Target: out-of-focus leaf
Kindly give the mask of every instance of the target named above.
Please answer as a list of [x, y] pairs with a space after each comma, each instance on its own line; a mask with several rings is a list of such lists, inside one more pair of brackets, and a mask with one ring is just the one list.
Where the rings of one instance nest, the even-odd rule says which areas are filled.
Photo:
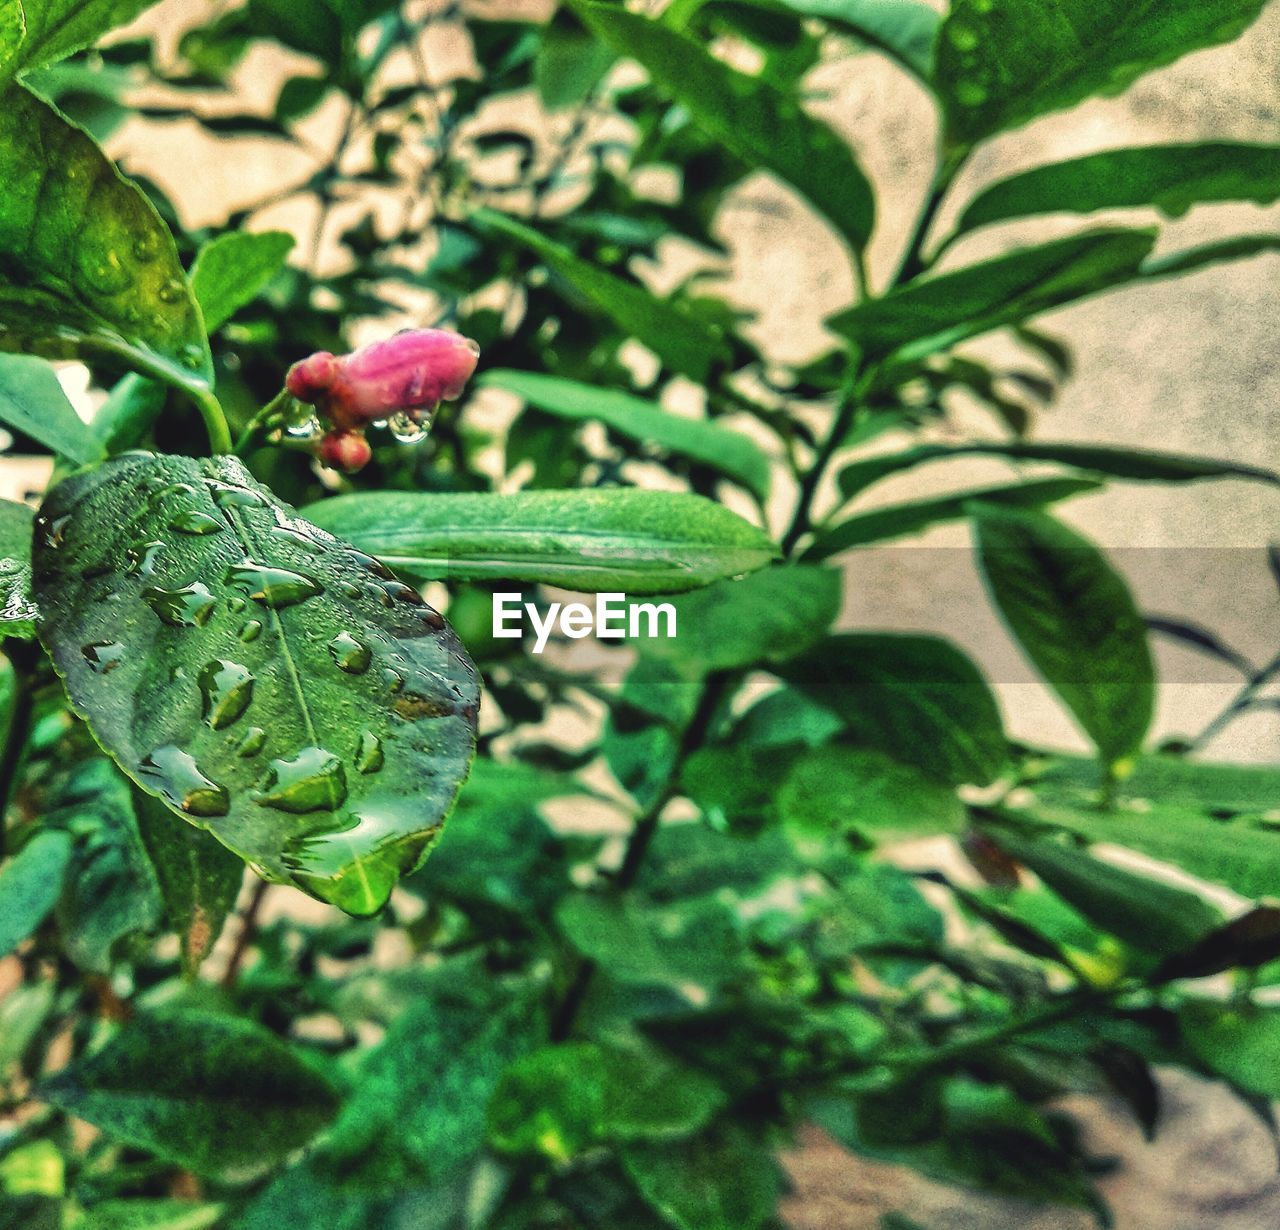
[[1086, 213], [1102, 209], [1151, 206], [1174, 218], [1186, 213], [1192, 206], [1206, 202], [1249, 201], [1263, 206], [1280, 198], [1280, 146], [1222, 142], [1113, 149], [1031, 169], [988, 186], [967, 204], [957, 224], [957, 234], [1005, 220], [1057, 212]]
[[238, 310], [254, 300], [283, 266], [295, 242], [292, 235], [278, 230], [258, 233], [230, 232], [212, 239], [201, 248], [191, 270], [191, 287], [202, 311], [206, 329], [211, 332], [229, 320]]
[[993, 601], [1028, 658], [1066, 704], [1109, 765], [1134, 755], [1140, 748], [1154, 713], [1155, 674], [1144, 624], [1125, 582], [1090, 541], [1041, 512], [974, 504], [973, 520], [979, 564]]
[[1038, 509], [1047, 504], [1102, 489], [1103, 483], [1089, 478], [1065, 477], [1029, 480], [1017, 483], [973, 490], [885, 507], [852, 516], [818, 535], [803, 556], [808, 559], [823, 559], [858, 546], [919, 533], [935, 525], [967, 517], [974, 501], [1005, 507]]
[[84, 1217], [74, 1223], [76, 1230], [208, 1230], [222, 1218], [224, 1209], [221, 1205], [178, 1200], [137, 1200], [108, 1200], [94, 1205], [86, 1211]]
[[51, 367], [42, 359], [24, 355], [0, 354], [0, 422], [29, 436], [79, 465], [91, 464], [101, 459], [103, 450], [91, 431], [72, 407]]
[[937, 37], [942, 20], [934, 9], [919, 0], [781, 0], [785, 7], [805, 16], [819, 19], [838, 32], [851, 34], [861, 41], [883, 52], [928, 85], [931, 80]]
[[1280, 1097], [1280, 1009], [1236, 1002], [1230, 1004], [1191, 1000], [1182, 1004], [1178, 1013], [1183, 1038], [1194, 1053], [1210, 1068], [1239, 1088], [1269, 1098]]
[[1177, 276], [1220, 263], [1251, 258], [1256, 255], [1280, 251], [1280, 236], [1273, 234], [1235, 236], [1147, 260], [1142, 269], [1142, 276], [1147, 279]]
[[538, 256], [553, 271], [633, 337], [643, 343], [674, 370], [700, 383], [707, 383], [713, 368], [728, 359], [728, 349], [721, 329], [681, 305], [661, 298], [641, 285], [596, 267], [527, 225], [486, 207], [473, 213], [472, 221], [479, 229], [493, 231], [518, 241]]
[[846, 723], [856, 741], [918, 768], [931, 777], [950, 784], [989, 783], [1005, 767], [1008, 747], [994, 696], [972, 661], [947, 641], [933, 637], [884, 633], [857, 633], [832, 636], [807, 653], [774, 670], [835, 713]]
[[544, 106], [551, 111], [561, 110], [579, 105], [589, 97], [616, 58], [616, 54], [588, 31], [569, 9], [560, 6], [555, 12], [550, 23], [543, 29], [533, 67], [534, 82]]
[[956, 0], [940, 34], [933, 83], [943, 102], [948, 142], [962, 147], [1050, 112], [1070, 107], [1093, 95], [1118, 93], [1144, 74], [1168, 64], [1193, 51], [1233, 40], [1258, 16], [1265, 0], [1225, 0], [1209, 6], [1194, 0]]
[[571, 421], [597, 420], [620, 434], [707, 465], [738, 482], [763, 499], [768, 495], [770, 476], [769, 460], [751, 438], [713, 422], [673, 414], [650, 402], [615, 390], [598, 388], [550, 376], [506, 370], [487, 371], [479, 384], [492, 385], [513, 392], [540, 410]]
[[106, 1045], [42, 1081], [35, 1096], [99, 1127], [105, 1134], [203, 1175], [237, 1177], [258, 1174], [304, 1144], [331, 1121], [338, 1107], [335, 1089], [313, 1061], [257, 1024], [234, 1017], [184, 1011], [139, 1015], [123, 1027]]
[[65, 833], [45, 830], [33, 836], [16, 855], [0, 868], [0, 955], [7, 955], [36, 930], [53, 909], [60, 893], [71, 856], [71, 841]]
[[127, 775], [183, 818], [200, 825], [266, 874], [361, 915], [379, 911], [401, 874], [417, 866], [435, 839], [471, 759], [479, 695], [473, 668], [444, 620], [382, 565], [297, 517], [232, 458], [195, 459], [132, 453], [56, 485], [42, 509], [34, 557], [40, 632], [76, 708]]
[[1205, 937], [1190, 949], [1169, 958], [1156, 971], [1155, 978], [1162, 980], [1206, 977], [1231, 969], [1253, 969], [1280, 958], [1280, 906], [1261, 905], [1230, 921]]
[[675, 593], [764, 567], [778, 552], [764, 532], [718, 504], [691, 494], [633, 489], [518, 492], [504, 495], [380, 492], [338, 497], [306, 508], [309, 519], [409, 575], [422, 579], [538, 581], [585, 592], [618, 591], [636, 594]]
[[575, 0], [575, 11], [620, 53], [638, 60], [662, 91], [683, 105], [698, 124], [750, 166], [768, 170], [795, 189], [834, 226], [855, 251], [865, 248], [875, 223], [875, 202], [872, 187], [847, 144], [823, 123], [806, 114], [796, 99], [764, 80], [743, 74], [711, 56], [704, 47], [658, 22], [620, 8]]
[[547, 1046], [520, 1058], [503, 1074], [489, 1106], [489, 1140], [495, 1149], [510, 1154], [540, 1154], [561, 1165], [601, 1142], [605, 1092], [604, 1064], [599, 1047], [590, 1043], [571, 1043], [558, 1046]]
[[131, 373], [118, 380], [96, 414], [89, 428], [107, 454], [112, 456], [140, 446], [155, 421], [165, 407], [168, 389], [160, 382]]
[[118, 26], [126, 25], [156, 0], [0, 0], [0, 87], [24, 71], [58, 60], [92, 44], [101, 36]]
[[0, 181], [7, 185], [0, 207], [0, 336], [0, 342], [31, 342], [61, 355], [77, 345], [113, 356], [137, 370], [187, 388], [203, 388], [212, 381], [211, 361], [202, 322], [170, 233], [143, 192], [120, 174], [89, 136], [20, 85], [12, 83], [0, 93]]

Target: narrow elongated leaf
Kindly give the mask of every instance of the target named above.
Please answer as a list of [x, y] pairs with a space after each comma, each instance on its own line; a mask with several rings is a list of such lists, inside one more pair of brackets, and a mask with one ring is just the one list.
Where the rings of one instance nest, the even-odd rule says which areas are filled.
[[1240, 1088], [1270, 1099], [1280, 1096], [1280, 1010], [1274, 1007], [1235, 1002], [1229, 1004], [1194, 1000], [1183, 1003], [1178, 1013], [1183, 1038], [1194, 1052], [1213, 1070]]
[[897, 453], [884, 454], [852, 462], [837, 477], [842, 495], [848, 500], [877, 481], [927, 462], [971, 455], [995, 456], [1017, 461], [1050, 462], [1129, 481], [1182, 482], [1221, 478], [1246, 478], [1280, 485], [1280, 472], [1233, 461], [1098, 445], [1032, 441], [1000, 442], [977, 441], [959, 445], [921, 444]]
[[295, 516], [231, 457], [199, 460], [132, 453], [55, 486], [42, 511], [35, 549], [35, 592], [42, 611], [41, 634], [71, 698], [104, 747], [137, 784], [276, 880], [291, 883], [358, 915], [380, 910], [400, 874], [417, 865], [434, 840], [467, 768], [473, 744], [479, 690], [471, 663], [442, 618], [382, 565]]
[[744, 74], [713, 58], [704, 47], [661, 24], [617, 7], [575, 0], [575, 11], [621, 54], [640, 61], [659, 89], [683, 105], [698, 124], [749, 165], [772, 172], [806, 198], [856, 251], [865, 247], [875, 225], [875, 204], [872, 189], [850, 148], [832, 130], [803, 111], [796, 99], [763, 80]]
[[1192, 206], [1206, 202], [1249, 201], [1263, 206], [1280, 198], [1280, 146], [1224, 142], [1114, 149], [1031, 169], [986, 187], [965, 207], [955, 229], [958, 234], [1001, 221], [1057, 212], [1086, 213], [1103, 209], [1151, 206], [1174, 218], [1186, 213]]
[[806, 558], [822, 559], [854, 547], [918, 533], [934, 525], [962, 519], [973, 501], [1003, 506], [1033, 508], [1102, 489], [1102, 482], [1085, 478], [1049, 478], [963, 492], [881, 508], [851, 517], [819, 535], [805, 554]]
[[531, 581], [591, 592], [619, 590], [638, 594], [677, 592], [764, 567], [778, 552], [765, 533], [717, 504], [690, 494], [621, 489], [617, 490], [532, 491], [503, 495], [443, 494], [381, 492], [338, 497], [307, 508], [308, 518], [408, 574], [423, 579]]
[[629, 334], [646, 345], [670, 367], [700, 383], [705, 383], [714, 365], [727, 360], [729, 352], [721, 329], [681, 306], [660, 297], [640, 285], [598, 268], [526, 225], [488, 208], [476, 211], [472, 217], [477, 226], [512, 237], [536, 254], [546, 265]]
[[94, 1205], [86, 1211], [84, 1218], [75, 1222], [76, 1230], [208, 1230], [220, 1220], [224, 1211], [221, 1205], [178, 1200], [138, 1200], [108, 1200]]
[[278, 230], [258, 233], [234, 232], [218, 236], [202, 247], [191, 270], [191, 287], [202, 312], [206, 329], [211, 332], [226, 322], [241, 308], [254, 300], [283, 266], [295, 242], [292, 235]]
[[996, 702], [984, 679], [969, 658], [945, 640], [925, 636], [859, 632], [830, 637], [810, 651], [774, 670], [842, 718], [857, 740], [948, 784], [988, 783], [1005, 767], [1007, 746]]
[[68, 400], [52, 368], [43, 359], [22, 355], [0, 354], [0, 422], [34, 439], [78, 464], [91, 464], [103, 456], [102, 448], [87, 425], [80, 418]]
[[18, 854], [0, 868], [0, 956], [6, 956], [36, 930], [53, 909], [61, 889], [71, 854], [71, 841], [65, 833], [51, 831], [38, 833], [25, 844]]
[[1199, 895], [1094, 857], [1081, 848], [1053, 840], [1033, 840], [1001, 831], [996, 836], [1001, 848], [1035, 872], [1040, 879], [1089, 920], [1136, 947], [1164, 956], [1188, 950], [1226, 921], [1222, 912]]
[[556, 10], [551, 21], [542, 31], [533, 67], [534, 82], [543, 105], [549, 110], [561, 110], [576, 106], [589, 97], [617, 57], [613, 50], [594, 37], [568, 9], [561, 7]]
[[17, 74], [64, 57], [91, 45], [102, 35], [131, 21], [156, 0], [0, 0], [0, 85], [4, 85]]
[[673, 414], [650, 402], [627, 394], [544, 375], [506, 370], [487, 371], [479, 383], [504, 388], [545, 412], [570, 421], [598, 420], [618, 433], [711, 466], [764, 499], [768, 494], [770, 475], [769, 460], [749, 437], [713, 422]]
[[1154, 669], [1144, 624], [1126, 584], [1092, 543], [1044, 513], [975, 504], [973, 518], [979, 564], [993, 601], [1028, 658], [1066, 704], [1107, 761], [1112, 764], [1139, 751], [1154, 711]]
[[888, 55], [927, 84], [931, 81], [937, 36], [942, 21], [934, 9], [919, 0], [781, 0], [786, 7], [807, 17], [819, 18], [835, 30], [848, 33]]
[[34, 512], [28, 506], [7, 500], [0, 500], [0, 636], [30, 639], [35, 636], [35, 622], [39, 613], [32, 597], [31, 552]]
[[1251, 258], [1257, 255], [1280, 251], [1280, 236], [1273, 234], [1261, 234], [1234, 237], [1175, 252], [1146, 261], [1142, 269], [1143, 278], [1150, 279], [1177, 276], [1221, 263]]
[[180, 938], [183, 969], [194, 975], [216, 941], [235, 902], [245, 874], [244, 862], [209, 833], [192, 825], [174, 823], [171, 813], [151, 796], [139, 791], [135, 795], [138, 829], [155, 873], [168, 923]]
[[918, 358], [994, 328], [1022, 322], [1044, 311], [1091, 295], [1136, 278], [1156, 239], [1153, 230], [1109, 229], [1056, 240], [913, 283], [882, 297], [867, 301], [829, 320], [829, 327], [851, 339], [872, 357], [899, 351], [903, 360]]
[[186, 1011], [139, 1015], [101, 1048], [42, 1082], [36, 1096], [99, 1127], [105, 1134], [203, 1175], [245, 1177], [259, 1173], [305, 1143], [332, 1119], [337, 1108], [336, 1090], [319, 1068], [269, 1031], [243, 1018]]
[[0, 343], [32, 342], [59, 354], [77, 345], [111, 355], [140, 371], [182, 386], [205, 386], [211, 382], [211, 362], [201, 318], [169, 232], [142, 191], [122, 177], [89, 136], [19, 84], [0, 89], [0, 179], [7, 187], [0, 201]]
[[1195, 0], [956, 0], [941, 31], [934, 84], [943, 102], [948, 142], [962, 147], [1046, 113], [1070, 107], [1095, 94], [1117, 94], [1144, 74], [1201, 48], [1233, 40], [1257, 17], [1266, 0], [1223, 0], [1211, 5]]

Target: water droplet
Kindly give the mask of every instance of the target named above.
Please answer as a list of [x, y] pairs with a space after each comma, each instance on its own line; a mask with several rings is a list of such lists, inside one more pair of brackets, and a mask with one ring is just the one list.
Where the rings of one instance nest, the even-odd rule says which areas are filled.
[[254, 726], [249, 728], [236, 748], [236, 753], [238, 757], [247, 759], [255, 756], [261, 752], [266, 742], [266, 733], [263, 728]]
[[225, 572], [225, 580], [243, 590], [252, 598], [273, 609], [279, 609], [303, 602], [323, 592], [322, 586], [313, 579], [292, 571], [247, 560], [231, 566]]
[[42, 516], [36, 519], [36, 525], [44, 534], [43, 542], [46, 548], [56, 550], [64, 546], [66, 529], [72, 518], [70, 513], [50, 520]]
[[271, 761], [265, 789], [255, 796], [257, 803], [295, 814], [337, 809], [345, 800], [347, 795], [345, 775], [341, 762], [333, 753], [318, 747], [305, 747], [292, 760], [276, 759]]
[[288, 423], [285, 428], [285, 434], [290, 438], [296, 440], [311, 440], [319, 436], [323, 430], [320, 420], [313, 413], [306, 418]]
[[176, 627], [205, 626], [212, 614], [217, 602], [209, 590], [202, 582], [194, 582], [186, 586], [173, 590], [150, 586], [142, 592], [142, 597], [164, 623]]
[[271, 527], [270, 532], [275, 535], [286, 539], [294, 545], [299, 547], [312, 554], [322, 553], [324, 549], [323, 545], [305, 532], [288, 525], [276, 524]]
[[184, 366], [193, 370], [199, 370], [205, 363], [205, 352], [201, 347], [195, 344], [188, 344], [181, 349], [181, 361]]
[[397, 600], [417, 605], [421, 602], [421, 598], [417, 591], [410, 586], [395, 580], [384, 582], [382, 589], [393, 602]]
[[257, 620], [249, 620], [239, 629], [239, 636], [240, 640], [247, 643], [257, 639], [261, 632], [263, 626], [261, 622]]
[[390, 692], [394, 694], [399, 692], [403, 689], [405, 681], [403, 676], [398, 672], [390, 668], [385, 668], [382, 672], [382, 679], [387, 686]]
[[148, 263], [156, 258], [160, 254], [161, 243], [158, 235], [151, 233], [144, 233], [135, 238], [132, 247], [132, 252], [134, 259], [142, 263]]
[[340, 633], [329, 642], [329, 650], [339, 668], [351, 674], [362, 674], [369, 668], [372, 658], [370, 648], [347, 631]]
[[265, 502], [261, 496], [249, 489], [208, 479], [208, 485], [215, 503], [221, 508], [242, 508], [263, 507]]
[[350, 599], [359, 599], [363, 594], [361, 588], [350, 581], [340, 580], [337, 584], [337, 588], [342, 595]]
[[348, 548], [345, 552], [346, 559], [351, 563], [369, 573], [383, 580], [395, 580], [394, 575], [388, 567], [376, 558], [353, 548]]
[[230, 797], [227, 790], [204, 775], [191, 755], [174, 745], [166, 745], [155, 750], [141, 762], [139, 774], [146, 786], [186, 813], [202, 817], [224, 816], [229, 812]]
[[122, 663], [125, 652], [122, 644], [115, 642], [96, 642], [82, 647], [81, 651], [92, 670], [100, 674], [107, 674]]
[[170, 528], [176, 531], [192, 535], [203, 536], [220, 532], [225, 528], [225, 524], [221, 519], [197, 509], [184, 509], [170, 520]]
[[234, 614], [240, 614], [245, 610], [248, 604], [244, 598], [237, 596], [231, 596], [228, 600], [228, 608]]
[[222, 729], [234, 723], [244, 712], [251, 702], [255, 680], [251, 672], [243, 665], [232, 661], [218, 659], [206, 663], [198, 677], [203, 699], [203, 715], [213, 729]]
[[445, 618], [433, 608], [425, 604], [418, 610], [418, 617], [430, 628], [436, 631], [442, 630], [445, 626]]
[[388, 427], [395, 439], [401, 444], [410, 445], [421, 442], [428, 434], [430, 427], [430, 419], [425, 422], [407, 412], [401, 411], [388, 418]]
[[86, 245], [78, 252], [76, 264], [83, 284], [92, 294], [107, 296], [119, 294], [133, 284], [133, 273], [124, 263], [119, 252], [111, 248], [105, 250], [94, 245]]
[[385, 757], [380, 739], [370, 732], [364, 732], [360, 738], [355, 757], [355, 765], [358, 771], [363, 774], [372, 774], [381, 770], [385, 762]]
[[398, 696], [392, 707], [398, 715], [409, 720], [415, 721], [425, 717], [432, 718], [448, 716], [456, 712], [455, 706], [450, 702], [434, 699], [414, 692], [407, 692]]
[[166, 543], [156, 540], [132, 546], [126, 552], [126, 557], [128, 561], [126, 572], [130, 574], [149, 576], [154, 574], [158, 557], [164, 549]]
[[164, 282], [157, 292], [158, 298], [166, 304], [175, 304], [182, 300], [185, 293], [185, 289], [182, 283], [176, 279], [171, 278]]
[[967, 52], [975, 50], [980, 42], [980, 36], [977, 30], [966, 23], [953, 20], [946, 24], [947, 38], [958, 51]]

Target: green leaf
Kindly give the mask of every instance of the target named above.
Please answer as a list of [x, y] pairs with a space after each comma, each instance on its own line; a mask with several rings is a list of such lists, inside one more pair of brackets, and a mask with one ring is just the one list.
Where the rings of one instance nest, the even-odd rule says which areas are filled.
[[884, 633], [853, 633], [830, 637], [810, 651], [775, 671], [841, 717], [857, 741], [949, 784], [990, 783], [1007, 764], [1007, 746], [997, 705], [988, 685], [970, 659], [946, 640], [925, 636]]
[[0, 0], [0, 85], [4, 85], [19, 73], [65, 57], [94, 43], [104, 34], [131, 21], [156, 0]]
[[179, 935], [183, 969], [193, 976], [214, 945], [235, 902], [244, 879], [244, 865], [240, 858], [207, 832], [192, 825], [175, 823], [172, 814], [158, 801], [140, 791], [134, 796], [139, 832], [157, 879], [168, 925]]
[[53, 909], [60, 893], [71, 856], [71, 843], [66, 834], [54, 831], [43, 831], [34, 835], [17, 854], [0, 868], [0, 956], [6, 956], [37, 929]]
[[975, 504], [973, 515], [978, 562], [988, 589], [1005, 622], [1030, 661], [1063, 700], [1110, 765], [1137, 753], [1150, 725], [1154, 710], [1155, 676], [1145, 626], [1125, 582], [1096, 547], [1085, 538], [1041, 512]]
[[955, 0], [939, 39], [934, 84], [943, 104], [948, 144], [962, 147], [1055, 110], [1070, 107], [1095, 94], [1117, 94], [1141, 76], [1198, 49], [1235, 40], [1259, 14], [1266, 0], [1225, 0], [1209, 5], [1196, 0]]
[[559, 7], [542, 32], [533, 66], [534, 83], [544, 107], [551, 111], [562, 110], [577, 106], [589, 98], [616, 59], [615, 53], [593, 36], [567, 8]]
[[213, 377], [205, 330], [170, 233], [143, 192], [118, 172], [89, 136], [21, 86], [12, 83], [0, 93], [0, 181], [8, 185], [0, 203], [0, 315], [0, 341], [45, 345], [61, 355], [69, 343], [118, 358], [128, 366], [188, 389], [206, 389]]
[[574, 6], [585, 22], [620, 53], [640, 61], [658, 88], [685, 107], [699, 126], [750, 166], [768, 170], [792, 187], [827, 219], [856, 252], [868, 244], [875, 222], [875, 202], [871, 186], [848, 145], [823, 123], [804, 112], [796, 99], [764, 80], [743, 74], [711, 56], [702, 46], [659, 23], [620, 8], [576, 0]]
[[755, 1230], [773, 1217], [783, 1184], [770, 1151], [750, 1139], [740, 1127], [725, 1125], [695, 1138], [671, 1143], [629, 1146], [622, 1153], [623, 1166], [647, 1202], [678, 1230]]
[[997, 222], [1058, 212], [1085, 213], [1103, 209], [1151, 206], [1172, 217], [1180, 217], [1195, 205], [1209, 202], [1248, 201], [1264, 206], [1280, 198], [1280, 146], [1226, 142], [1211, 142], [1113, 149], [1028, 170], [985, 187], [964, 209], [956, 226], [957, 235]]
[[600, 1047], [590, 1043], [571, 1043], [542, 1048], [518, 1059], [503, 1075], [489, 1105], [488, 1140], [497, 1151], [512, 1154], [540, 1154], [560, 1165], [583, 1153], [602, 1139], [605, 1098], [605, 1073]]
[[1104, 484], [1093, 479], [1065, 477], [1030, 480], [889, 506], [853, 516], [818, 535], [804, 554], [805, 559], [823, 559], [858, 546], [919, 533], [935, 525], [965, 518], [973, 502], [1016, 508], [1039, 508], [1046, 504], [1099, 490]]
[[919, 0], [780, 0], [785, 7], [804, 16], [821, 19], [836, 31], [850, 34], [887, 55], [927, 84], [931, 81], [937, 36], [942, 21], [936, 11]]
[[207, 331], [213, 332], [259, 295], [283, 267], [295, 241], [292, 235], [278, 230], [258, 233], [234, 232], [217, 236], [202, 246], [191, 269], [191, 288], [201, 309]]
[[976, 441], [958, 445], [920, 444], [897, 453], [883, 454], [851, 462], [837, 477], [843, 497], [848, 500], [881, 479], [905, 471], [923, 463], [972, 455], [993, 456], [1028, 462], [1052, 462], [1111, 477], [1132, 481], [1183, 482], [1229, 477], [1254, 479], [1273, 484], [1280, 483], [1280, 475], [1276, 471], [1231, 461], [1100, 445], [1029, 441], [999, 442]]
[[765, 533], [718, 504], [691, 494], [630, 489], [519, 492], [505, 495], [378, 492], [338, 497], [306, 508], [307, 517], [409, 575], [422, 579], [527, 581], [589, 592], [614, 591], [642, 594], [677, 592], [764, 567], [778, 552]]
[[1142, 267], [1142, 277], [1148, 280], [1181, 275], [1220, 263], [1251, 258], [1256, 255], [1280, 251], [1280, 236], [1273, 234], [1261, 234], [1234, 237], [1175, 252], [1149, 260]]
[[47, 362], [32, 356], [0, 354], [0, 422], [29, 436], [79, 465], [91, 464], [101, 459], [103, 450], [90, 429], [80, 418], [65, 395], [53, 370]]
[[615, 390], [603, 389], [550, 376], [507, 370], [487, 371], [478, 384], [495, 386], [514, 393], [540, 410], [570, 421], [598, 420], [617, 433], [713, 467], [763, 499], [768, 495], [770, 479], [769, 460], [754, 441], [742, 434], [714, 422], [689, 418], [666, 411], [654, 403]]
[[856, 831], [874, 836], [958, 833], [966, 823], [966, 812], [953, 790], [922, 775], [919, 771], [875, 751], [834, 745], [810, 749], [792, 768], [778, 790], [777, 807], [783, 822], [803, 835], [834, 835]]
[[824, 635], [839, 614], [842, 576], [837, 570], [799, 566], [765, 568], [739, 581], [721, 581], [675, 600], [677, 637], [657, 637], [638, 642], [645, 656], [670, 664], [683, 678], [696, 679], [714, 671], [734, 669], [790, 659]]
[[1178, 1016], [1183, 1038], [1192, 1051], [1210, 1068], [1239, 1088], [1269, 1099], [1280, 1096], [1280, 1011], [1274, 1007], [1235, 1002], [1229, 1004], [1190, 1000], [1180, 1006]]
[[93, 435], [107, 454], [113, 456], [141, 445], [155, 421], [164, 409], [169, 391], [166, 385], [130, 372], [116, 382], [107, 398], [99, 408], [90, 426]]
[[0, 636], [30, 639], [35, 637], [35, 624], [39, 613], [32, 599], [31, 552], [34, 512], [28, 506], [7, 500], [0, 500]]
[[74, 765], [56, 780], [45, 805], [48, 809], [46, 824], [66, 830], [75, 840], [71, 865], [55, 913], [66, 954], [82, 969], [103, 974], [110, 972], [117, 942], [156, 929], [161, 909], [159, 890], [139, 834], [129, 786], [106, 757], [96, 756]]
[[1135, 279], [1154, 244], [1155, 231], [1139, 229], [1102, 229], [1020, 250], [907, 285], [880, 298], [868, 300], [828, 321], [829, 327], [851, 339], [872, 358], [896, 352], [902, 361], [915, 360], [995, 328], [1024, 321], [1037, 314]]
[[706, 1126], [728, 1100], [725, 1091], [708, 1075], [680, 1063], [655, 1046], [638, 1039], [610, 1039], [601, 1043], [605, 1099], [602, 1111], [603, 1136], [612, 1141], [659, 1140], [684, 1137]]
[[176, 1200], [135, 1200], [108, 1200], [94, 1205], [87, 1210], [84, 1217], [74, 1223], [75, 1230], [207, 1230], [221, 1220], [224, 1210], [222, 1205]]
[[1051, 889], [1093, 923], [1139, 949], [1164, 956], [1187, 950], [1223, 924], [1224, 914], [1197, 894], [1092, 856], [1080, 847], [1055, 840], [1032, 840], [1001, 829], [992, 833], [1003, 850], [1033, 871]]
[[299, 1051], [248, 1019], [189, 1011], [137, 1015], [102, 1047], [41, 1082], [35, 1096], [100, 1128], [107, 1135], [202, 1175], [241, 1178], [257, 1175], [303, 1145], [334, 1118], [338, 1097], [328, 1078]]
[[699, 383], [707, 383], [713, 368], [728, 361], [729, 353], [722, 329], [678, 303], [661, 298], [643, 286], [596, 267], [533, 228], [493, 210], [484, 207], [472, 213], [471, 220], [481, 231], [492, 231], [516, 240], [539, 257], [548, 267], [630, 335], [652, 350], [667, 366]]
[[36, 597], [42, 611], [41, 634], [77, 711], [132, 780], [275, 880], [294, 884], [357, 915], [381, 909], [401, 873], [416, 867], [436, 837], [472, 756], [479, 688], [470, 662], [443, 620], [381, 565], [303, 521], [254, 480], [235, 458], [195, 459], [132, 453], [56, 485], [42, 509], [34, 555]]

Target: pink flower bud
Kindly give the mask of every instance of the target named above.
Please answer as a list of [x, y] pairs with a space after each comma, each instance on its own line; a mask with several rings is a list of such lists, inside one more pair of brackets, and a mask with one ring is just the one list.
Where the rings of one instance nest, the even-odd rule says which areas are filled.
[[480, 349], [475, 342], [451, 331], [434, 329], [404, 332], [339, 358], [322, 351], [292, 366], [285, 383], [292, 396], [316, 406], [336, 427], [354, 427], [386, 418], [399, 411], [432, 410], [440, 401], [458, 398], [475, 368]]
[[344, 473], [356, 473], [371, 460], [372, 450], [364, 435], [356, 431], [336, 430], [328, 433], [320, 441], [316, 450], [317, 456], [322, 463], [333, 468], [341, 469]]

